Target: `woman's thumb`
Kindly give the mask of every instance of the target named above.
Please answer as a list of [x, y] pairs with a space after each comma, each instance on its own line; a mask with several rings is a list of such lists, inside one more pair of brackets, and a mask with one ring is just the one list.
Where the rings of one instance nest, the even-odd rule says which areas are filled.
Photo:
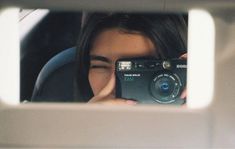
[[112, 75], [111, 74], [110, 79], [106, 85], [100, 92], [98, 95], [99, 96], [103, 96], [101, 97], [107, 96], [112, 93], [112, 92], [115, 88], [115, 75], [113, 72]]

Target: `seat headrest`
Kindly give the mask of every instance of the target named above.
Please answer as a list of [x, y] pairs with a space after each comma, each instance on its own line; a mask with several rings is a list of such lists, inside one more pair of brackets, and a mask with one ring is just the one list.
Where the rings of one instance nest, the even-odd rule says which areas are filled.
[[58, 54], [49, 60], [39, 73], [34, 89], [31, 101], [36, 102], [69, 102], [73, 101], [74, 89], [73, 85], [75, 72], [75, 62], [76, 48], [73, 47], [63, 51]]

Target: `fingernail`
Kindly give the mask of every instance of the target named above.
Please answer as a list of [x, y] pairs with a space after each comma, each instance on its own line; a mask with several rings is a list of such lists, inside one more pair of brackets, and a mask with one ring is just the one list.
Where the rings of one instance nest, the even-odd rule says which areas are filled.
[[130, 100], [126, 100], [126, 103], [130, 105], [136, 105], [138, 103], [136, 101]]

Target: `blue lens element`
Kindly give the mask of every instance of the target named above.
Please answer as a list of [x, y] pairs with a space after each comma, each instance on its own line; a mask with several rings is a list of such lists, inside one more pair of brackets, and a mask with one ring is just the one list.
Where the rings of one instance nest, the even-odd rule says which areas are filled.
[[168, 82], [163, 82], [160, 86], [161, 90], [164, 92], [170, 91], [169, 90], [169, 86]]

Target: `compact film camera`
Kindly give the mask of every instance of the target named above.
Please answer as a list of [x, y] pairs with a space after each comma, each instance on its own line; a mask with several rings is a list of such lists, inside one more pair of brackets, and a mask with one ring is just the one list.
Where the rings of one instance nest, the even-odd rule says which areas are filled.
[[127, 58], [125, 59], [120, 59], [116, 61], [115, 69], [116, 79], [116, 97], [120, 98], [129, 99], [133, 99], [138, 101], [138, 103], [150, 104], [154, 103], [161, 104], [175, 104], [180, 105], [184, 103], [186, 99], [181, 99], [180, 96], [186, 85], [186, 80], [187, 60], [176, 59], [166, 60], [161, 60], [153, 58]]

